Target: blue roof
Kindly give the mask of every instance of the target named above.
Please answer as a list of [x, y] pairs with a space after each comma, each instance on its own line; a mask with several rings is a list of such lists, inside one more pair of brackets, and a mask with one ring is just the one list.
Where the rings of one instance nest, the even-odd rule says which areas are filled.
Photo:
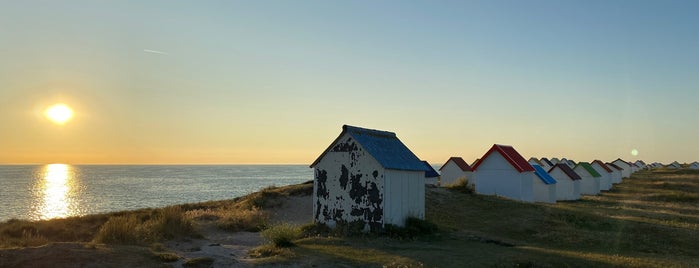
[[555, 179], [548, 174], [541, 166], [537, 165], [532, 165], [532, 167], [534, 167], [536, 175], [546, 184], [553, 184], [557, 183]]
[[[386, 169], [420, 171], [428, 171], [424, 163], [403, 144], [397, 137], [395, 133], [391, 132], [361, 128], [347, 125], [343, 125], [343, 130], [338, 139], [340, 139], [346, 132], [355, 140]], [[311, 166], [315, 166], [320, 160], [331, 148], [337, 141], [337, 139], [330, 146]]]
[[425, 176], [426, 178], [430, 178], [439, 177], [439, 173], [426, 161], [422, 161], [424, 164], [427, 170], [425, 172]]

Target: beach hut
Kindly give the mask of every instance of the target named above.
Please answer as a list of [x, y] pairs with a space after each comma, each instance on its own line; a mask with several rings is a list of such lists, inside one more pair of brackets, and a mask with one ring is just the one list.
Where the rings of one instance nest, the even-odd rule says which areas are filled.
[[691, 163], [689, 166], [690, 169], [699, 169], [699, 162], [694, 161], [696, 162]]
[[549, 169], [553, 167], [554, 165], [550, 160], [544, 157], [540, 159], [540, 162], [543, 164], [542, 167], [548, 167]]
[[645, 162], [641, 160], [638, 160], [635, 162], [636, 166], [637, 166], [641, 169], [647, 169], [647, 165], [648, 166]]
[[446, 162], [439, 170], [441, 173], [441, 181], [440, 186], [444, 186], [452, 184], [459, 180], [461, 178], [466, 179], [469, 185], [474, 186], [473, 177], [473, 173], [471, 167], [465, 162], [463, 158], [459, 157], [450, 157]]
[[589, 163], [585, 162], [580, 162], [572, 169], [582, 178], [581, 185], [581, 194], [588, 195], [596, 195], [600, 193], [600, 180], [601, 176]]
[[556, 200], [575, 200], [580, 199], [580, 195], [581, 183], [582, 178], [568, 166], [562, 163], [554, 165], [548, 172], [550, 176], [556, 180]]
[[528, 161], [529, 164], [533, 165], [537, 165], [541, 166], [542, 163], [536, 158], [535, 157], [531, 157]]
[[440, 174], [426, 161], [422, 160], [424, 161], [422, 161], [425, 166], [426, 171], [425, 172], [425, 184], [432, 185], [438, 185], [439, 178]]
[[477, 193], [487, 195], [496, 195], [515, 200], [530, 202], [534, 202], [533, 184], [535, 180], [540, 180], [536, 175], [533, 167], [511, 146], [494, 144], [472, 168], [475, 175], [475, 189]]
[[539, 180], [534, 180], [533, 186], [534, 196], [534, 202], [555, 203], [557, 198], [556, 192], [557, 188], [556, 187], [557, 181], [552, 177], [548, 173], [548, 172], [539, 165], [532, 165]]
[[611, 162], [622, 169], [622, 178], [629, 178], [632, 172], [631, 167], [631, 165], [627, 162], [619, 158], [618, 159]]
[[561, 161], [561, 163], [563, 163], [567, 165], [572, 168], [576, 167], [575, 166], [575, 164], [571, 161], [565, 158], [562, 158]]
[[617, 184], [622, 182], [622, 175], [623, 169], [616, 165], [612, 163], [605, 163], [612, 171], [612, 177], [611, 175], [612, 182], [613, 184]]
[[600, 190], [605, 191], [609, 191], [612, 187], [612, 176], [613, 171], [603, 162], [599, 160], [595, 160], [589, 164], [594, 169], [601, 175], [600, 180]]
[[678, 169], [682, 168], [680, 164], [676, 161], [673, 162], [667, 166], [667, 168], [674, 169]]
[[550, 160], [554, 165], [560, 163], [560, 160], [559, 159], [554, 157], [555, 158], [553, 158]]
[[424, 218], [425, 208], [425, 164], [398, 139], [395, 133], [344, 125], [340, 134], [330, 145], [311, 165], [315, 172], [313, 202], [314, 221], [333, 227], [338, 223], [365, 222], [364, 230], [380, 230], [386, 223], [402, 226], [407, 217]]

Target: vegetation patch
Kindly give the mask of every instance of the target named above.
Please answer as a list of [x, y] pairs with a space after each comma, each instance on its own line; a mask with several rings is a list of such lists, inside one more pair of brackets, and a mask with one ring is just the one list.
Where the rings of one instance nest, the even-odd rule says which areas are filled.
[[207, 257], [200, 257], [196, 258], [192, 258], [187, 260], [183, 263], [183, 267], [190, 268], [207, 268], [211, 266], [214, 262], [215, 261], [213, 258]]
[[217, 222], [217, 226], [222, 229], [235, 232], [238, 231], [243, 231], [256, 232], [260, 231], [266, 227], [269, 217], [268, 213], [256, 208], [248, 209], [243, 209], [223, 211], [219, 214], [220, 216]]
[[475, 192], [473, 188], [468, 182], [469, 181], [465, 178], [460, 178], [454, 182], [450, 184], [445, 185], [444, 187], [453, 191], [454, 191], [467, 194], [472, 194]]
[[271, 243], [277, 247], [289, 247], [294, 246], [293, 241], [301, 237], [302, 232], [300, 227], [292, 225], [288, 223], [281, 223], [283, 224], [274, 225], [266, 229], [261, 232], [261, 236]]
[[111, 217], [106, 223], [104, 223], [93, 239], [94, 242], [112, 244], [140, 244], [178, 237], [194, 235], [193, 223], [183, 212], [179, 206], [173, 206], [154, 211], [151, 217], [141, 218], [134, 214], [128, 215]]

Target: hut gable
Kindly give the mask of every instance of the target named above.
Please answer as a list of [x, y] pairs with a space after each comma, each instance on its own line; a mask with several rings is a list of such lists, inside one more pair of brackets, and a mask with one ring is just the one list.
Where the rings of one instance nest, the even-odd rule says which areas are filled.
[[600, 186], [601, 176], [595, 169], [591, 167], [589, 163], [585, 162], [580, 162], [572, 169], [582, 177], [581, 188], [581, 194], [595, 195], [600, 193]]
[[581, 180], [582, 178], [574, 171], [571, 168], [564, 164], [560, 164], [560, 163], [555, 165], [549, 170], [549, 174], [550, 173], [557, 169], [560, 169], [562, 173], [571, 180]]
[[471, 167], [469, 166], [463, 158], [459, 157], [450, 157], [445, 164], [440, 167], [439, 171], [443, 171], [441, 170], [445, 168], [445, 166], [451, 162], [452, 162], [462, 171], [468, 172], [472, 171]]
[[539, 180], [534, 173], [534, 169], [512, 146], [494, 144], [483, 156], [473, 167], [475, 179], [475, 191], [480, 194], [501, 196], [512, 199], [529, 202], [534, 202], [534, 186], [535, 180]]
[[621, 171], [622, 177], [623, 178], [627, 178], [631, 176], [631, 174], [633, 171], [630, 164], [624, 160], [623, 160], [619, 158], [611, 162], [622, 169]]
[[438, 183], [439, 173], [433, 168], [429, 162], [423, 160], [422, 162], [424, 163], [426, 171], [425, 172], [425, 184], [433, 185], [437, 185]]
[[589, 165], [593, 168], [601, 175], [600, 184], [600, 189], [606, 191], [611, 189], [613, 185], [612, 170], [605, 164], [601, 161], [599, 160], [595, 160]]
[[545, 158], [541, 158], [540, 161], [541, 162], [546, 164], [546, 165], [551, 167], [555, 165], [548, 159], [544, 157]]
[[556, 182], [556, 180], [547, 173], [541, 166], [537, 165], [533, 165], [536, 174], [543, 183], [548, 185], [549, 184], [555, 184]]
[[534, 169], [512, 146], [495, 144], [491, 148], [485, 155], [479, 159], [483, 159], [477, 162], [472, 168], [474, 171], [478, 171], [479, 166], [485, 162], [485, 160], [495, 153], [499, 154], [503, 158], [515, 169], [519, 172], [534, 172]]
[[699, 162], [694, 162], [690, 164], [689, 167], [691, 169], [699, 169]]
[[[395, 213], [410, 213], [418, 217], [424, 217], [424, 197], [425, 165], [391, 132], [367, 129], [344, 125], [339, 136], [311, 165], [315, 172], [313, 203], [313, 214], [315, 220], [332, 226], [339, 222], [347, 223], [361, 221], [365, 223], [365, 229], [379, 230], [386, 223], [402, 225], [404, 219], [387, 210], [390, 205], [385, 199], [392, 198], [390, 202], [404, 202], [406, 211], [399, 211]], [[386, 189], [397, 186], [402, 187], [405, 183], [405, 192], [394, 193], [391, 198]], [[400, 200], [396, 198], [403, 198], [412, 200]]]
[[456, 182], [460, 179], [465, 179], [473, 187], [474, 183], [472, 168], [466, 162], [463, 158], [459, 157], [451, 157], [441, 166], [439, 170], [441, 173], [441, 179], [440, 186], [444, 186], [452, 184]]
[[548, 172], [557, 182], [556, 185], [556, 200], [576, 200], [580, 198], [580, 185], [582, 178], [576, 173], [567, 165], [562, 163], [560, 163], [553, 166]]
[[546, 172], [541, 166], [537, 165], [531, 165], [535, 169], [535, 173], [538, 180], [535, 180], [533, 184], [534, 200], [536, 202], [555, 203], [557, 199], [556, 188], [557, 181]]

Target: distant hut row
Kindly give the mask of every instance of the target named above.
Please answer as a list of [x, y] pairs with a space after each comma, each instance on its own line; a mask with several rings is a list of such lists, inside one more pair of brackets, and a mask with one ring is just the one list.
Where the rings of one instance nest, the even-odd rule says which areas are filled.
[[[436, 171], [429, 163], [421, 160], [391, 132], [344, 125], [340, 134], [330, 145], [311, 165], [314, 170], [313, 212], [315, 221], [332, 226], [357, 222], [364, 223], [364, 230], [377, 230], [388, 224], [403, 225], [407, 217], [425, 218], [425, 184], [444, 186], [461, 182], [466, 183], [479, 194], [500, 196], [505, 198], [527, 202], [537, 202], [554, 203], [560, 200], [577, 200], [583, 195], [595, 195], [610, 189], [639, 170], [662, 167], [669, 168], [683, 168], [677, 161], [665, 166], [659, 163], [646, 164], [642, 161], [630, 162], [619, 159], [609, 162], [594, 160], [590, 162], [577, 162], [564, 158], [531, 158], [527, 160], [511, 146], [495, 144], [480, 158], [470, 165], [460, 157], [451, 157]], [[695, 162], [687, 166], [699, 170], [699, 163]]]

